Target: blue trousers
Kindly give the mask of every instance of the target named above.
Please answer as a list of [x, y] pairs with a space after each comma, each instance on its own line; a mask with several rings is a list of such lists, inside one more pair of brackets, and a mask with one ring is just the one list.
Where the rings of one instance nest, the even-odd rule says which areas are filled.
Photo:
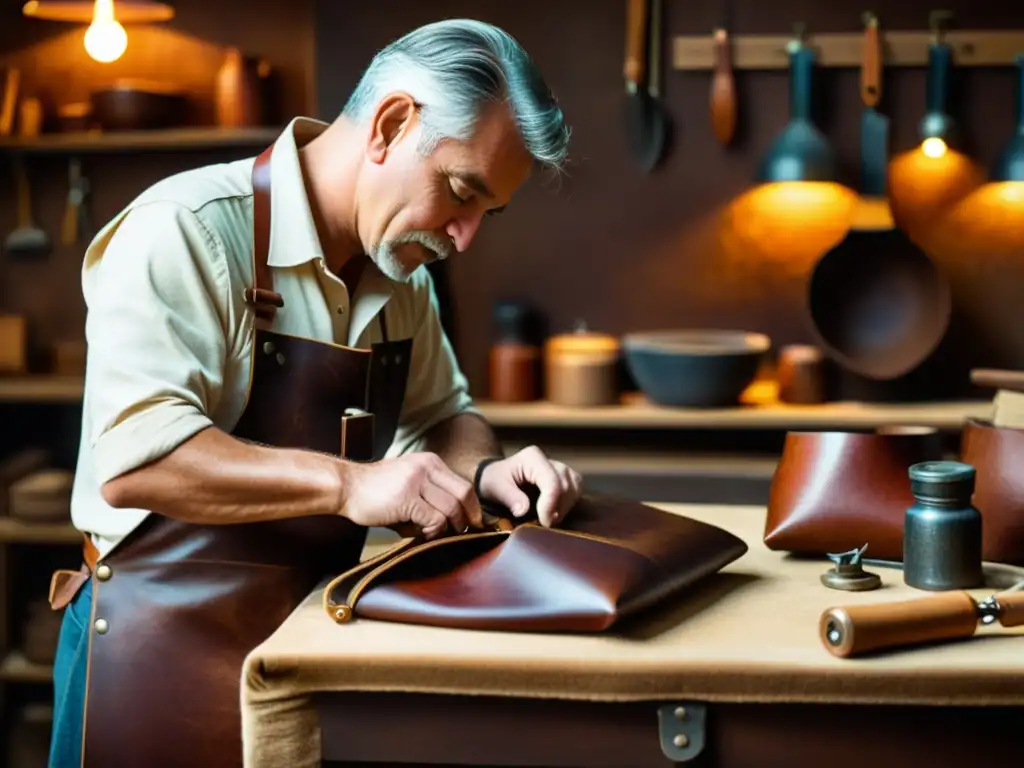
[[54, 707], [49, 764], [49, 768], [77, 768], [81, 765], [88, 654], [89, 628], [92, 598], [92, 583], [90, 579], [65, 609], [60, 632], [54, 666]]

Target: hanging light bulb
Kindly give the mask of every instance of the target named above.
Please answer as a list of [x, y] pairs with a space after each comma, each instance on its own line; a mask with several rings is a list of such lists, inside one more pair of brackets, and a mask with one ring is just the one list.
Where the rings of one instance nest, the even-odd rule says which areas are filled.
[[126, 50], [128, 41], [125, 29], [115, 18], [113, 0], [95, 0], [94, 11], [92, 21], [86, 32], [84, 42], [85, 48], [90, 57], [101, 63], [110, 63], [121, 57]]
[[944, 139], [937, 137], [930, 137], [923, 140], [921, 145], [921, 149], [924, 155], [930, 158], [935, 159], [942, 157], [949, 148]]
[[107, 63], [115, 61], [125, 52], [128, 43], [127, 34], [121, 23], [144, 23], [163, 22], [174, 18], [174, 8], [166, 3], [155, 0], [118, 0], [115, 13], [115, 0], [29, 0], [23, 6], [22, 11], [25, 16], [43, 20], [77, 23], [89, 23], [85, 38], [85, 49], [90, 57], [100, 62]]

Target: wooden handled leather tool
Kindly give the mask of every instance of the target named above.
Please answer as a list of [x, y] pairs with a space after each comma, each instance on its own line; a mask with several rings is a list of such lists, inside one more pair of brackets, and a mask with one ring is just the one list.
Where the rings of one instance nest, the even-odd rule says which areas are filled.
[[1017, 392], [1024, 392], [1024, 371], [1020, 371], [997, 369], [973, 369], [970, 373], [970, 379], [973, 384], [984, 387]]
[[968, 638], [974, 635], [979, 625], [989, 625], [997, 622], [1004, 627], [1024, 626], [1024, 581], [1009, 590], [997, 593], [979, 603], [965, 591], [955, 591], [918, 599], [894, 602], [829, 608], [823, 612], [819, 622], [819, 633], [825, 648], [836, 657], [849, 658], [874, 651]]
[[728, 146], [734, 137], [737, 119], [737, 97], [731, 57], [731, 46], [728, 29], [718, 27], [713, 34], [714, 56], [714, 68], [710, 96], [711, 121], [714, 134], [722, 146]]
[[627, 11], [626, 57], [623, 70], [627, 89], [627, 136], [631, 151], [644, 172], [651, 172], [661, 159], [666, 141], [667, 116], [660, 102], [660, 92], [662, 0], [629, 0]]

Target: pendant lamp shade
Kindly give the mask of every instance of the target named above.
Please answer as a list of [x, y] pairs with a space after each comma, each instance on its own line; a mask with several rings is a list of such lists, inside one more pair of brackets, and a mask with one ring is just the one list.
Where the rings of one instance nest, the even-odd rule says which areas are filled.
[[815, 55], [812, 49], [796, 41], [790, 48], [790, 121], [770, 147], [759, 167], [758, 180], [763, 183], [786, 182], [835, 182], [837, 178], [837, 165], [834, 152], [826, 139], [813, 123], [811, 115], [811, 103], [812, 81], [815, 64]]
[[1014, 135], [999, 155], [993, 167], [991, 180], [997, 182], [1024, 182], [1024, 55], [1019, 55], [1017, 59], [1018, 72], [1017, 87], [1017, 124]]
[[[41, 20], [89, 24], [93, 19], [95, 4], [94, 0], [30, 0], [24, 4], [22, 11], [24, 16]], [[153, 0], [115, 0], [114, 7], [117, 20], [123, 23], [151, 23], [168, 21], [174, 18], [175, 10], [171, 5]]]

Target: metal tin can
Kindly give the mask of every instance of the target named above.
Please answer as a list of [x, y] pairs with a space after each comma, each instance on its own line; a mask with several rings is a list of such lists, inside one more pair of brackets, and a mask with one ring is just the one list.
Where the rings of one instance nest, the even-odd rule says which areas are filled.
[[971, 503], [975, 485], [976, 470], [970, 465], [954, 461], [932, 461], [912, 465], [908, 471], [914, 504], [906, 510], [904, 529], [904, 580], [907, 585], [920, 589], [935, 591], [976, 588], [983, 585], [982, 554], [982, 515]]

